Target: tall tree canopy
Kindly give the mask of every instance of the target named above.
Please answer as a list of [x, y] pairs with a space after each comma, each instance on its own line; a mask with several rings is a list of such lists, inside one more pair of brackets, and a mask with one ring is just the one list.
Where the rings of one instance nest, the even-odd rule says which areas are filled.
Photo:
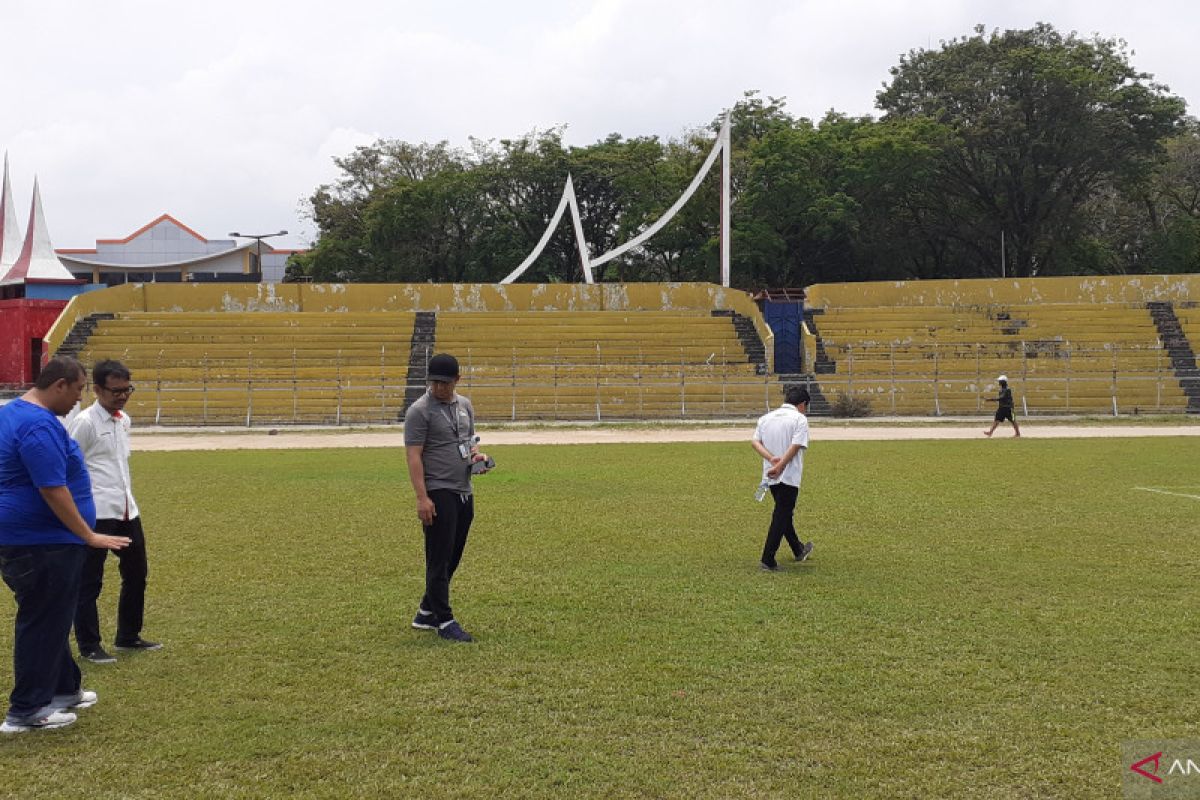
[[[883, 116], [851, 118], [833, 111], [818, 121], [791, 116], [783, 99], [750, 92], [732, 108], [733, 283], [744, 288], [852, 280], [1039, 275], [1200, 269], [1200, 128], [1184, 115], [1184, 101], [1133, 67], [1123, 41], [1061, 34], [1048, 24], [1026, 30], [986, 31], [904, 55], [876, 99]], [[623, 244], [662, 216], [696, 175], [721, 124], [719, 117], [676, 140], [612, 135], [585, 147], [566, 147], [560, 127], [509, 140], [473, 140], [467, 149], [384, 139], [336, 161], [341, 177], [316, 189], [307, 204], [320, 236], [312, 251], [293, 259], [291, 277], [346, 281], [497, 281], [529, 255], [556, 210], [567, 175], [572, 175], [592, 256]], [[647, 242], [597, 269], [599, 280], [716, 280], [718, 273], [719, 177], [714, 170], [677, 217]], [[524, 280], [575, 282], [582, 278], [572, 224], [565, 218]]]
[[994, 274], [1000, 275], [999, 236], [1004, 232], [1010, 275], [1027, 276], [1071, 268], [1065, 256], [1083, 221], [1079, 213], [1090, 196], [1107, 181], [1134, 179], [1148, 172], [1161, 151], [1160, 142], [1172, 134], [1184, 115], [1184, 102], [1132, 68], [1121, 41], [1064, 36], [1046, 24], [1027, 30], [985, 33], [980, 26], [973, 36], [947, 43], [938, 51], [912, 51], [892, 70], [893, 82], [877, 96], [885, 119], [927, 119], [946, 127], [954, 136], [930, 177], [929, 190], [948, 202], [945, 211], [955, 224], [943, 230], [965, 259], [978, 265], [992, 263]]

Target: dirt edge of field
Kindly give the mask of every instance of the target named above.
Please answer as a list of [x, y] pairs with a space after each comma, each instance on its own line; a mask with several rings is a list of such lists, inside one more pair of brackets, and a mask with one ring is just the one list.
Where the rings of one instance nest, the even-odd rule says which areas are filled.
[[[298, 449], [403, 447], [403, 429], [398, 426], [385, 428], [341, 429], [164, 430], [135, 428], [132, 444], [134, 451], [168, 451], [246, 449]], [[631, 427], [624, 426], [499, 428], [480, 427], [483, 445], [545, 444], [557, 445], [623, 443], [734, 442], [748, 441], [754, 430], [753, 422], [727, 425]], [[811, 434], [815, 441], [862, 441], [984, 439], [985, 422], [916, 424], [865, 424], [827, 423], [814, 418]], [[1022, 424], [1022, 439], [1200, 436], [1200, 424], [1159, 425], [1049, 424], [1039, 426], [1035, 421]], [[994, 439], [1012, 438], [1012, 428], [1005, 423], [995, 431]]]

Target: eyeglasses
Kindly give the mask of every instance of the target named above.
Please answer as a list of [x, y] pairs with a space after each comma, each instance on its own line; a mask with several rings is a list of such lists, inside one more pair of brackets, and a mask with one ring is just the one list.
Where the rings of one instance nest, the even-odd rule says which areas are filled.
[[112, 388], [104, 386], [100, 386], [98, 387], [115, 396], [129, 396], [135, 391], [135, 387], [132, 385], [127, 385], [129, 386], [118, 388]]

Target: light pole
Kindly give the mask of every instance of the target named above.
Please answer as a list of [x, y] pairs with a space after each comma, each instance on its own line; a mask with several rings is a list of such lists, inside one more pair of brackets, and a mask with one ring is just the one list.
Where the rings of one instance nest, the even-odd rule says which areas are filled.
[[256, 240], [256, 255], [258, 272], [260, 276], [263, 274], [262, 257], [262, 243], [264, 239], [280, 236], [287, 235], [288, 230], [282, 230], [278, 232], [266, 234], [242, 234], [238, 232], [232, 232], [227, 235], [238, 238], [248, 238]]

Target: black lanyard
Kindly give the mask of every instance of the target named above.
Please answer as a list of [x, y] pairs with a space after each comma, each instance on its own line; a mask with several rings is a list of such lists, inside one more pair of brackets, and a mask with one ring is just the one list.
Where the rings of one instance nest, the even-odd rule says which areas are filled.
[[[461, 441], [458, 418], [458, 406], [457, 401], [450, 404], [440, 404], [443, 415], [445, 416], [453, 431], [456, 440]], [[455, 412], [451, 413], [446, 410], [447, 405], [453, 406]]]

